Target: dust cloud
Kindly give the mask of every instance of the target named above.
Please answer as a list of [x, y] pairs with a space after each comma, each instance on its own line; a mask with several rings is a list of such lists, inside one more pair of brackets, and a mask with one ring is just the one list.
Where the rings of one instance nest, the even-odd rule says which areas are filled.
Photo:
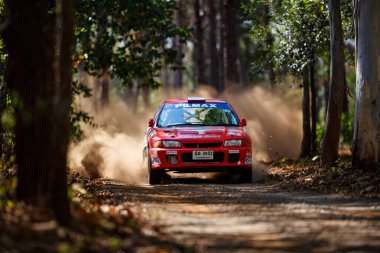
[[239, 115], [247, 119], [247, 130], [252, 139], [253, 145], [253, 157], [255, 161], [276, 159], [284, 157], [297, 158], [299, 154], [302, 137], [302, 125], [301, 100], [300, 91], [281, 86], [272, 90], [267, 90], [259, 86], [236, 93], [223, 93], [221, 97], [230, 102]]
[[85, 135], [82, 141], [70, 145], [68, 157], [69, 163], [69, 168], [73, 171], [77, 172], [84, 176], [92, 178], [107, 178], [120, 180], [129, 183], [133, 183], [137, 184], [146, 182], [146, 171], [144, 170], [142, 153], [144, 145], [144, 135], [147, 125], [145, 115], [149, 118], [148, 114], [138, 114], [129, 108], [120, 98], [113, 96], [110, 104], [108, 108], [99, 112], [90, 109], [92, 101], [82, 98], [80, 102], [83, 110], [89, 112], [94, 118], [95, 128], [84, 124], [84, 128]]
[[199, 86], [196, 92], [183, 91], [166, 91], [160, 90], [151, 92], [150, 97], [151, 105], [150, 110], [145, 110], [141, 95], [138, 99], [138, 110], [134, 110], [124, 102], [122, 98], [112, 93], [108, 108], [99, 112], [93, 110], [93, 100], [81, 98], [77, 100], [83, 110], [88, 111], [94, 118], [97, 127], [84, 126], [85, 136], [83, 140], [78, 143], [71, 144], [69, 152], [69, 166], [71, 170], [93, 178], [108, 178], [120, 180], [129, 183], [137, 184], [146, 182], [146, 169], [143, 161], [142, 152], [144, 145], [144, 136], [147, 126], [148, 119], [152, 117], [155, 109], [162, 100], [173, 98], [186, 98], [190, 96], [200, 96], [210, 98], [221, 98], [230, 102], [241, 118], [247, 118], [247, 130], [253, 141], [253, 157], [256, 165], [260, 161], [284, 157], [297, 158], [299, 152], [302, 135], [302, 120], [300, 108], [300, 91], [280, 85], [276, 88], [271, 90], [258, 86], [237, 91], [226, 91], [219, 95], [211, 86]]

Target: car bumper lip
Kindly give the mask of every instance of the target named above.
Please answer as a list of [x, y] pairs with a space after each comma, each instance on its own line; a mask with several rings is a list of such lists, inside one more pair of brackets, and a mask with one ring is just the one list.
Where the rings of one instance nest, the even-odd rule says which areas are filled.
[[[251, 168], [252, 166], [252, 153], [250, 147], [222, 147], [220, 148], [200, 148], [196, 149], [192, 148], [152, 148], [148, 151], [152, 160], [152, 169], [160, 169], [177, 170], [186, 171], [186, 169], [193, 170], [206, 170], [213, 171], [212, 168], [215, 168], [216, 172], [220, 168], [238, 168], [242, 167]], [[214, 152], [214, 158], [217, 153], [218, 157], [217, 161], [211, 161], [193, 160], [189, 158], [193, 151], [207, 151], [210, 150]], [[170, 156], [175, 156], [177, 160], [177, 164], [170, 161]], [[186, 161], [182, 159], [187, 156]], [[229, 158], [233, 157], [233, 159]]]

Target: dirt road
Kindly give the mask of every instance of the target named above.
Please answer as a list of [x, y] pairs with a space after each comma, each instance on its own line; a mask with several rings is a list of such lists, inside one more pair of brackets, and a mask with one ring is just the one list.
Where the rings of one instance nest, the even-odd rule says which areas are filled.
[[114, 182], [107, 182], [101, 186], [103, 190], [109, 191], [112, 195], [121, 197], [116, 201], [125, 201], [138, 204], [149, 222], [164, 226], [164, 230], [176, 241], [193, 248], [199, 252], [380, 252], [380, 201], [352, 198], [340, 196], [308, 192], [279, 192], [275, 187], [261, 184], [230, 184], [200, 179], [183, 178], [175, 180], [170, 184], [156, 186], [142, 185], [130, 185]]

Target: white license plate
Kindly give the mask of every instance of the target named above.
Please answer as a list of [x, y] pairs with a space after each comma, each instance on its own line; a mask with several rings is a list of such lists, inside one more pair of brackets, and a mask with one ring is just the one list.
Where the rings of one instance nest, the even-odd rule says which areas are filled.
[[209, 160], [213, 159], [213, 153], [214, 155], [213, 151], [193, 151], [192, 154], [192, 159], [195, 160]]

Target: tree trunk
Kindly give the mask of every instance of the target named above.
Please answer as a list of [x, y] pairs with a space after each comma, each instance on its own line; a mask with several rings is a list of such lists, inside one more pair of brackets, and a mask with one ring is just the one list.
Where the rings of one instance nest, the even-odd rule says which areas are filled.
[[[174, 77], [174, 88], [178, 89], [182, 87], [183, 79], [182, 61], [183, 49], [182, 43], [180, 43], [180, 39], [179, 36], [176, 36], [175, 41], [175, 48], [177, 52], [176, 63], [178, 69], [175, 70]], [[184, 19], [186, 19], [184, 9], [184, 4], [180, 1], [178, 1], [178, 8], [176, 18], [176, 23], [178, 27], [183, 27], [184, 25]]]
[[220, 0], [218, 6], [220, 19], [219, 20], [219, 42], [220, 46], [219, 51], [219, 76], [218, 89], [219, 91], [223, 91], [225, 87], [225, 60], [226, 54], [225, 49], [226, 51], [225, 44], [225, 21], [224, 4], [224, 0]]
[[377, 0], [367, 0], [365, 1], [356, 1], [356, 38], [357, 52], [356, 59], [356, 71], [357, 75], [356, 84], [356, 101], [353, 143], [353, 166], [363, 166], [378, 165], [380, 162], [380, 78], [379, 68], [380, 60], [380, 2]]
[[[244, 88], [246, 85], [245, 79], [246, 81], [245, 74], [245, 70], [244, 72], [245, 67], [242, 54], [238, 41], [237, 42], [237, 50], [238, 54], [237, 61], [238, 74], [239, 84], [241, 88]], [[237, 38], [238, 39], [240, 36], [237, 37]]]
[[238, 51], [237, 28], [237, 10], [238, 0], [226, 0], [225, 9], [225, 37], [226, 55], [227, 53], [226, 60], [226, 78], [228, 83], [233, 83], [235, 84], [239, 82], [238, 65]]
[[204, 58], [203, 37], [203, 10], [201, 10], [201, 0], [194, 0], [195, 25], [195, 36], [194, 40], [195, 52], [195, 58], [197, 69], [197, 80], [198, 84], [202, 83], [206, 83], [206, 81], [204, 69], [205, 69], [204, 62]]
[[305, 67], [303, 71], [303, 89], [302, 104], [303, 126], [303, 137], [301, 147], [300, 158], [302, 158], [309, 157], [311, 153], [311, 139], [310, 118], [310, 99], [309, 78], [309, 72], [308, 67]]
[[[162, 86], [163, 90], [165, 93], [169, 91], [170, 87], [170, 81], [169, 68], [170, 68], [168, 64], [164, 63], [166, 62], [164, 60], [161, 70], [161, 78]], [[163, 42], [161, 46], [161, 50], [165, 50], [165, 42]], [[127, 95], [131, 95], [130, 94], [127, 90], [126, 93]]]
[[212, 86], [216, 88], [219, 92], [221, 92], [220, 87], [218, 84], [219, 80], [218, 75], [218, 70], [219, 66], [218, 62], [217, 41], [217, 25], [216, 20], [217, 14], [215, 6], [215, 1], [213, 0], [208, 0], [208, 5], [209, 11], [208, 15], [209, 23], [209, 43], [210, 65], [210, 81]]
[[56, 83], [58, 84], [55, 94], [53, 118], [53, 130], [50, 135], [51, 144], [56, 147], [53, 152], [54, 158], [52, 158], [52, 169], [54, 167], [52, 201], [54, 212], [59, 223], [64, 225], [68, 225], [71, 217], [70, 213], [67, 186], [67, 154], [69, 142], [70, 128], [70, 124], [69, 115], [71, 110], [72, 98], [72, 56], [74, 40], [74, 0], [57, 0], [58, 8], [58, 25], [62, 29], [57, 32], [59, 52], [59, 57], [55, 60], [59, 62], [59, 69], [56, 69]]
[[343, 99], [343, 103], [342, 112], [344, 113], [348, 113], [349, 111], [349, 107], [348, 94], [348, 90], [347, 81], [345, 77], [344, 82], [344, 88]]
[[[274, 39], [271, 31], [269, 27], [270, 23], [270, 10], [269, 5], [270, 3], [268, 2], [264, 10], [263, 16], [265, 27], [267, 30], [266, 42], [267, 46], [266, 52], [266, 56], [270, 59], [273, 57], [269, 55], [271, 53], [271, 49], [273, 46]], [[272, 61], [273, 60], [269, 60], [267, 64], [269, 79], [270, 84], [271, 88], [274, 88], [275, 82], [275, 76], [274, 65]]]
[[322, 144], [321, 161], [321, 166], [325, 168], [331, 167], [337, 159], [339, 147], [340, 128], [341, 124], [341, 118], [343, 103], [343, 97], [345, 73], [344, 64], [345, 64], [343, 48], [343, 35], [341, 19], [340, 0], [329, 0], [330, 33], [330, 46], [331, 58], [330, 81], [330, 90], [328, 110], [326, 121], [326, 125]]
[[325, 79], [323, 83], [324, 87], [324, 97], [325, 105], [324, 118], [325, 123], [327, 119], [328, 104], [329, 96], [329, 82], [326, 80]]
[[101, 109], [103, 110], [108, 107], [109, 103], [109, 93], [110, 79], [106, 71], [105, 71], [101, 77], [99, 77], [100, 86], [101, 90], [100, 98], [101, 104]]
[[[17, 196], [19, 200], [54, 213], [58, 222], [63, 225], [68, 225], [70, 218], [67, 190], [66, 162], [69, 122], [68, 113], [71, 103], [71, 50], [73, 39], [72, 1], [58, 2], [58, 6], [61, 11], [57, 13], [59, 25], [62, 33], [57, 39], [61, 57], [57, 63], [55, 51], [56, 42], [55, 31], [56, 25], [50, 12], [55, 6], [48, 0], [35, 1], [21, 0], [7, 0], [5, 3], [11, 22], [4, 34], [4, 38], [9, 55], [6, 80], [11, 92], [15, 94], [17, 103], [15, 110], [16, 157], [18, 182], [17, 187]], [[19, 43], [25, 40], [29, 43]]]
[[[0, 83], [0, 114], [1, 116], [6, 109], [6, 94], [5, 87], [4, 83]], [[0, 121], [0, 168], [2, 165], [3, 152], [4, 138], [4, 129], [3, 124], [1, 119]]]
[[316, 138], [316, 134], [317, 114], [317, 105], [316, 101], [317, 95], [315, 81], [315, 68], [314, 59], [312, 63], [310, 66], [310, 80], [311, 100], [311, 150], [312, 152], [316, 152], [317, 148]]

